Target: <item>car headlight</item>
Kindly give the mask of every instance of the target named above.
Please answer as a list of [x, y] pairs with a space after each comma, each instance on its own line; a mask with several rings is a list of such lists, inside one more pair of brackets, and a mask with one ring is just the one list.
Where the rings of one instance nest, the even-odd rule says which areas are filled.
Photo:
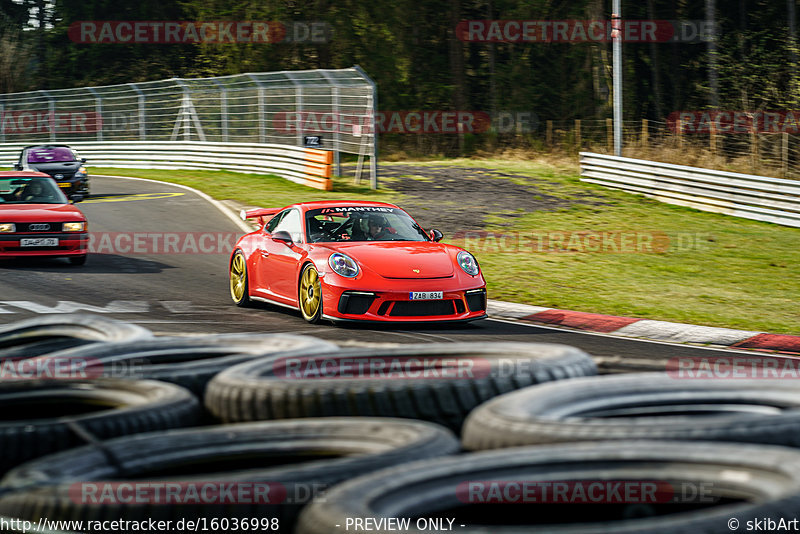
[[85, 176], [87, 173], [87, 171], [85, 167], [81, 166], [77, 171], [75, 174], [76, 178], [78, 176]]
[[479, 274], [479, 268], [477, 262], [473, 256], [469, 253], [465, 251], [458, 252], [457, 259], [458, 263], [462, 269], [465, 273], [470, 275], [475, 276]]
[[0, 233], [7, 233], [14, 232], [16, 231], [15, 224], [13, 223], [0, 223]]
[[62, 227], [62, 231], [67, 232], [81, 232], [85, 230], [86, 226], [86, 222], [65, 222]]
[[329, 258], [329, 265], [333, 271], [343, 277], [352, 278], [358, 275], [359, 271], [359, 267], [353, 259], [346, 255], [341, 253], [334, 253]]

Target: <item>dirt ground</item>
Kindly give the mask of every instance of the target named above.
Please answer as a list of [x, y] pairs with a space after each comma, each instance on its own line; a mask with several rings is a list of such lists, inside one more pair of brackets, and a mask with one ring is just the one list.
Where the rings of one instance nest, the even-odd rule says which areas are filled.
[[[382, 164], [379, 168], [380, 178], [390, 178], [380, 183], [380, 187], [403, 193], [407, 197], [401, 204], [424, 228], [438, 228], [448, 237], [459, 231], [473, 231], [485, 228], [485, 218], [491, 214], [508, 218], [510, 226], [514, 219], [526, 213], [539, 210], [550, 211], [566, 207], [576, 202], [572, 199], [568, 200], [545, 193], [535, 187], [535, 179], [528, 176], [508, 173], [496, 170], [476, 167], [418, 166], [403, 164]], [[531, 184], [522, 186], [509, 178], [521, 179]]]

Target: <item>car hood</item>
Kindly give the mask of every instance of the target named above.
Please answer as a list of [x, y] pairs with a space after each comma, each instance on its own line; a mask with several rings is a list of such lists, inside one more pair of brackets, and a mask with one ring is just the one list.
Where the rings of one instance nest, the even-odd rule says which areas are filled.
[[327, 249], [344, 253], [356, 260], [361, 266], [387, 278], [397, 278], [410, 279], [450, 277], [454, 274], [454, 261], [448, 246], [444, 244], [433, 242], [354, 242], [348, 243], [325, 244]]
[[70, 204], [14, 204], [8, 205], [0, 204], [0, 222], [28, 222], [67, 221], [84, 221], [85, 217], [79, 209]]

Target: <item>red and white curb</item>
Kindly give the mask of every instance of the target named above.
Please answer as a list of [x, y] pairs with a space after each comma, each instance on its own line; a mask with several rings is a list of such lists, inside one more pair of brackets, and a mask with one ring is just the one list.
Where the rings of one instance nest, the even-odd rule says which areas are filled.
[[520, 321], [565, 327], [585, 331], [668, 342], [723, 346], [732, 348], [795, 354], [800, 354], [800, 336], [771, 334], [762, 332], [703, 326], [635, 318], [615, 316], [518, 304], [493, 300], [489, 300], [488, 313], [491, 318], [512, 319]]

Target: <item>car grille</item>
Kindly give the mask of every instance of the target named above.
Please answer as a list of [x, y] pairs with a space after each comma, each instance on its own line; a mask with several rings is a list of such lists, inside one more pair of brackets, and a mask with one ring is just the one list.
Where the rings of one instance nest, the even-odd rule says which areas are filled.
[[376, 299], [376, 295], [370, 295], [345, 292], [341, 297], [339, 302], [338, 309], [339, 313], [346, 314], [363, 314], [367, 312], [372, 302]]
[[[75, 171], [69, 172], [58, 172], [52, 171], [54, 172], [47, 172], [49, 175], [58, 181], [70, 180], [74, 177]], [[62, 176], [61, 178], [55, 178], [56, 173], [57, 174], [63, 175]]]
[[467, 305], [471, 312], [480, 311], [485, 311], [487, 307], [487, 295], [485, 290], [481, 290], [479, 291], [471, 292], [467, 292], [466, 297]]
[[436, 301], [396, 301], [389, 314], [391, 316], [400, 317], [423, 316], [432, 316], [453, 315], [455, 312], [454, 300], [440, 300]]
[[62, 223], [60, 222], [52, 223], [54, 222], [34, 222], [30, 223], [20, 223], [16, 224], [16, 233], [29, 232], [60, 232], [62, 229]]

